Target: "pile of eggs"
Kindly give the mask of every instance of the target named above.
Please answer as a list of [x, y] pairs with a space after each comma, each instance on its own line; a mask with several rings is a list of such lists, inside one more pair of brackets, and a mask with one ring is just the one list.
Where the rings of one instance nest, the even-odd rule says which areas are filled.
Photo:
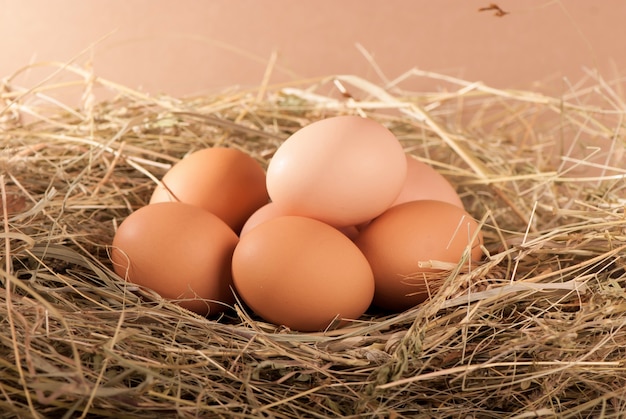
[[373, 120], [356, 116], [338, 116], [317, 121], [297, 131], [280, 146], [272, 158], [266, 172], [258, 162], [246, 153], [234, 148], [208, 148], [192, 153], [173, 166], [155, 189], [149, 203], [131, 214], [120, 224], [113, 239], [111, 258], [116, 273], [130, 282], [144, 286], [188, 309], [203, 315], [216, 315], [235, 303], [236, 296], [265, 321], [302, 331], [316, 331], [357, 319], [372, 305], [397, 312], [421, 303], [429, 297], [428, 277], [441, 269], [439, 262], [451, 264], [480, 259], [481, 234], [477, 223], [465, 210], [454, 188], [434, 169], [406, 154], [397, 138], [384, 126]]

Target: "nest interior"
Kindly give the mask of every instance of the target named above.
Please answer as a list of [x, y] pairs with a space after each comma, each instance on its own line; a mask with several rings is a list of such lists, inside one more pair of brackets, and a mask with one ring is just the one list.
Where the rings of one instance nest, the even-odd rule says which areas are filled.
[[[416, 70], [405, 77], [427, 77], [443, 86], [432, 93], [403, 91], [400, 82], [381, 85], [353, 76], [338, 75], [281, 86], [263, 86], [189, 98], [146, 95], [97, 77], [84, 77], [83, 69], [65, 65], [59, 70], [80, 76], [74, 86], [107, 88], [115, 97], [99, 103], [87, 99], [75, 109], [51, 99], [50, 92], [67, 86], [50, 81], [27, 89], [10, 79], [4, 80], [0, 92], [0, 180], [3, 221], [0, 231], [0, 320], [0, 417], [278, 417], [477, 417], [618, 417], [626, 408], [626, 263], [626, 171], [624, 164], [626, 107], [612, 84], [595, 78], [560, 98], [532, 92], [505, 90]], [[485, 257], [467, 273], [451, 269], [441, 280], [428, 301], [403, 313], [391, 314], [371, 311], [347, 327], [322, 333], [298, 333], [265, 323], [238, 305], [216, 320], [200, 317], [120, 279], [112, 272], [108, 252], [116, 227], [128, 214], [146, 203], [158, 179], [185, 154], [204, 147], [225, 146], [243, 149], [265, 166], [278, 146], [293, 132], [315, 120], [344, 113], [371, 117], [391, 129], [407, 150], [442, 173], [455, 186], [467, 209], [482, 224]]]

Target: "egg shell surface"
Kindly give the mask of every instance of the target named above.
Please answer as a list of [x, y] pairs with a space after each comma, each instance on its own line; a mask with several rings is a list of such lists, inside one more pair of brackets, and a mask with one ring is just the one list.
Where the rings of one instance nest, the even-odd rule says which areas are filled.
[[[284, 212], [286, 211], [281, 207], [272, 202], [270, 202], [257, 210], [256, 212], [251, 215], [242, 228], [240, 233], [240, 237], [244, 236], [248, 232], [256, 226], [279, 216], [292, 215]], [[338, 227], [337, 229], [353, 241], [358, 234], [358, 229], [354, 226]]]
[[424, 163], [407, 154], [407, 175], [400, 193], [391, 206], [416, 200], [435, 200], [447, 202], [464, 209], [464, 207], [461, 199], [452, 185], [445, 177], [428, 164]]
[[233, 251], [238, 241], [237, 235], [218, 217], [198, 207], [178, 202], [163, 202], [142, 207], [128, 216], [120, 225], [114, 236], [111, 252], [111, 258], [115, 272], [122, 278], [155, 291], [165, 299], [174, 300], [181, 306], [202, 315], [213, 315], [224, 311], [228, 304], [234, 303], [234, 296], [230, 288], [232, 284], [231, 261]]
[[278, 149], [269, 164], [267, 174], [267, 189], [272, 201], [284, 208], [286, 213], [314, 218], [337, 227], [353, 226], [372, 219], [387, 209], [398, 196], [406, 176], [406, 158], [402, 146], [394, 134], [381, 124], [373, 120], [356, 116], [339, 116], [320, 120], [307, 125], [290, 136]]
[[365, 257], [350, 239], [336, 229], [317, 220], [299, 216], [280, 216], [258, 225], [242, 237], [234, 252], [232, 264], [234, 284], [237, 292], [248, 306], [266, 321], [300, 331], [317, 331], [326, 329], [336, 319], [357, 319], [365, 312], [371, 303], [374, 292], [373, 273]]
[[478, 229], [478, 223], [463, 209], [446, 202], [430, 200], [420, 200], [405, 203], [392, 207], [365, 227], [354, 242], [366, 257], [374, 273], [376, 290], [373, 301], [374, 305], [393, 311], [401, 311], [421, 303], [429, 297], [429, 288], [428, 277], [438, 279], [433, 273], [442, 273], [441, 269], [428, 267], [428, 262], [435, 261], [459, 264], [467, 247], [471, 248], [471, 259], [476, 261], [481, 259], [482, 234]]
[[265, 172], [262, 166], [250, 156], [244, 152], [233, 148], [215, 147], [204, 149], [191, 153], [177, 163], [164, 175], [160, 184], [155, 189], [149, 203], [180, 201], [200, 207], [216, 215], [227, 223], [236, 233], [240, 231], [248, 217], [259, 208], [268, 202]]
[[258, 225], [277, 217], [287, 215], [291, 215], [286, 213], [282, 207], [276, 205], [275, 203], [270, 202], [261, 207], [250, 216], [242, 228], [240, 233], [240, 237], [244, 235]]

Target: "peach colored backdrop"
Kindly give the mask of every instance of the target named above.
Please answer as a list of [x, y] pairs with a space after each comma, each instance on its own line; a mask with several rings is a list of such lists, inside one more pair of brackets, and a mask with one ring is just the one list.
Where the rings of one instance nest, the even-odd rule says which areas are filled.
[[[501, 0], [496, 3], [509, 14], [498, 18], [492, 11], [478, 12], [492, 2], [487, 0], [214, 0], [210, 1], [124, 0], [93, 1], [73, 0], [0, 0], [0, 77], [8, 76], [30, 62], [53, 60], [86, 66], [93, 65], [95, 75], [151, 93], [166, 93], [177, 96], [204, 93], [231, 86], [255, 86], [260, 83], [272, 55], [276, 54], [271, 83], [339, 73], [350, 73], [380, 81], [371, 63], [355, 45], [361, 43], [388, 78], [394, 78], [413, 67], [447, 74], [500, 87], [543, 89], [559, 93], [586, 76], [585, 69], [598, 70], [608, 81], [626, 73], [626, 3], [622, 0]], [[23, 86], [32, 86], [54, 71], [51, 66], [27, 71], [15, 79]], [[433, 88], [417, 80], [412, 88]]]

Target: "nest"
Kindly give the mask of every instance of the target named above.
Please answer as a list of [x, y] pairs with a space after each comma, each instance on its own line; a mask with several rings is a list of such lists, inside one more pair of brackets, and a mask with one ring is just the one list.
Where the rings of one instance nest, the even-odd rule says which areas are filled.
[[[72, 108], [52, 99], [48, 93], [68, 86], [52, 79], [26, 90], [9, 78], [1, 85], [0, 180], [2, 202], [0, 316], [0, 417], [162, 417], [294, 418], [358, 417], [363, 418], [440, 417], [462, 418], [617, 417], [626, 410], [626, 216], [625, 132], [623, 122], [626, 108], [611, 84], [595, 78], [559, 98], [531, 92], [503, 90], [416, 70], [405, 76], [428, 78], [442, 87], [430, 93], [401, 90], [401, 80], [378, 85], [358, 77], [340, 75], [281, 86], [263, 85], [251, 90], [239, 89], [198, 97], [149, 96], [88, 74], [79, 68], [64, 64], [58, 71], [80, 76], [73, 84], [86, 90], [82, 107]], [[158, 179], [185, 154], [204, 147], [223, 146], [242, 148], [265, 166], [278, 146], [292, 133], [315, 120], [341, 114], [358, 114], [377, 120], [393, 131], [407, 150], [442, 173], [456, 187], [468, 211], [481, 223], [484, 236], [484, 259], [467, 273], [448, 265], [428, 301], [405, 312], [393, 314], [370, 311], [347, 327], [322, 333], [299, 333], [266, 323], [238, 305], [217, 319], [203, 318], [115, 276], [107, 254], [117, 225], [130, 213], [146, 203]], [[89, 100], [93, 86], [103, 86], [113, 93], [112, 99], [100, 102]]]

